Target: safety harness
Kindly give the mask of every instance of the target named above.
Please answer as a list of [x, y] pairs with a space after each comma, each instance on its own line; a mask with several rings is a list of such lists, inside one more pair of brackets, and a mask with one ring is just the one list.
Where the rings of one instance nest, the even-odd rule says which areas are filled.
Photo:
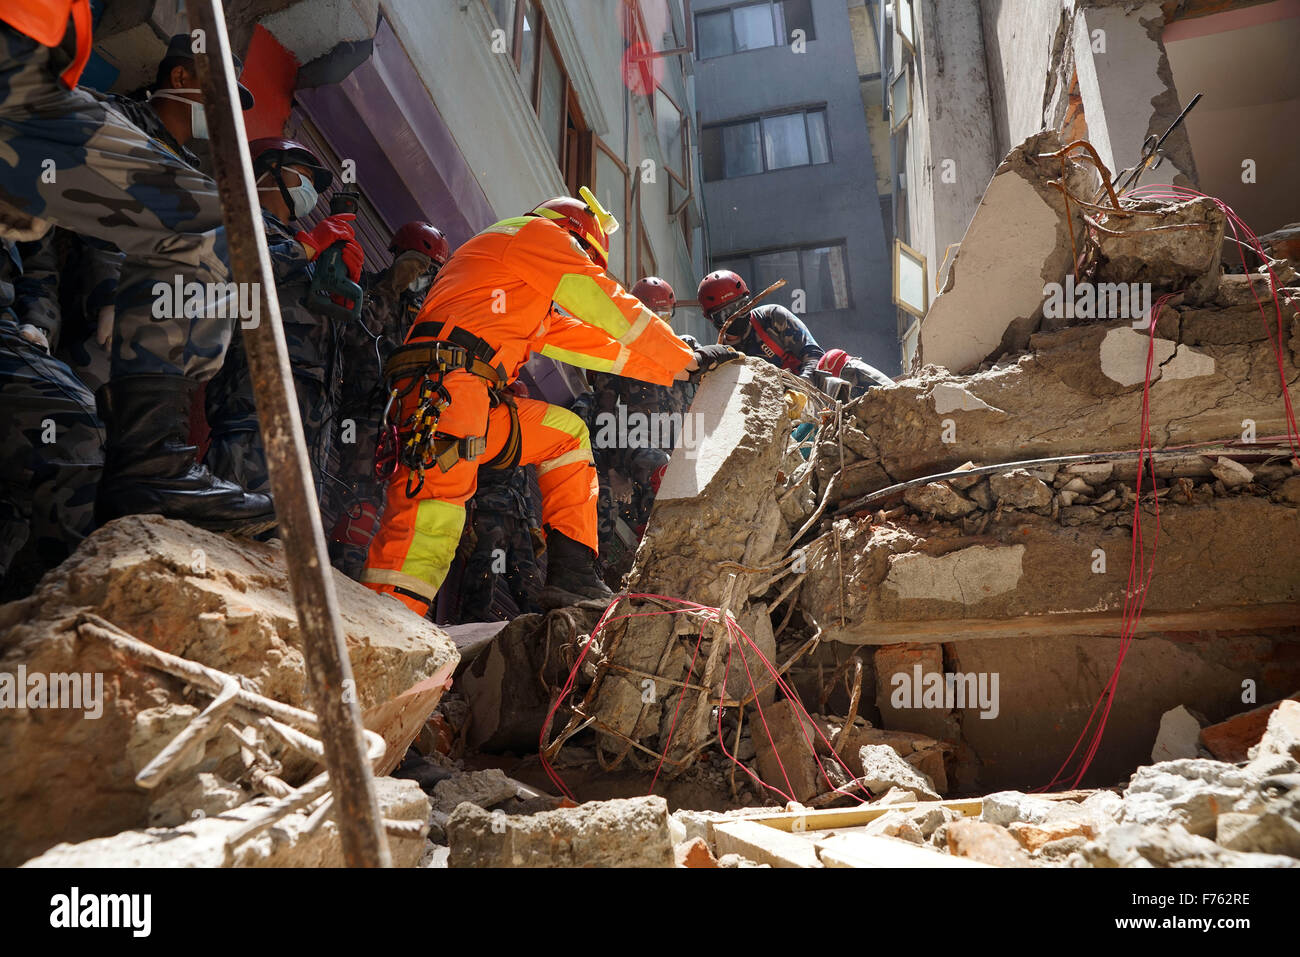
[[[435, 465], [445, 473], [461, 460], [472, 461], [486, 453], [487, 435], [460, 437], [437, 432], [438, 421], [452, 399], [443, 382], [447, 374], [460, 368], [483, 379], [488, 385], [492, 407], [504, 403], [510, 410], [510, 431], [502, 451], [481, 466], [491, 468], [512, 468], [518, 464], [522, 448], [521, 430], [514, 395], [506, 389], [507, 375], [503, 364], [496, 362], [496, 350], [485, 340], [449, 323], [424, 322], [415, 324], [408, 336], [426, 340], [398, 347], [385, 362], [383, 373], [389, 392], [375, 458], [375, 477], [386, 482], [399, 463], [409, 470], [405, 491], [408, 498], [414, 498], [423, 487], [425, 471]], [[410, 415], [399, 422], [401, 401], [418, 388], [416, 403]]]

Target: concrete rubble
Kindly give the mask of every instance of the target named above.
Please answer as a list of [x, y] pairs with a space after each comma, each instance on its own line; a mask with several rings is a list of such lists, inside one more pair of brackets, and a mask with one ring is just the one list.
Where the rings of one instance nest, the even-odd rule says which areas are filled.
[[[152, 646], [237, 676], [246, 688], [296, 707], [308, 707], [306, 678], [280, 546], [239, 541], [155, 517], [139, 516], [113, 522], [93, 534], [69, 560], [45, 578], [29, 598], [0, 607], [0, 672], [15, 677], [24, 674], [103, 676], [99, 715], [82, 708], [0, 709], [0, 862], [13, 866], [62, 841], [80, 842], [130, 829], [232, 809], [256, 796], [234, 737], [214, 735], [153, 791], [136, 786], [133, 778], [208, 703], [178, 680], [122, 656], [74, 630], [77, 614], [93, 612]], [[338, 574], [334, 576], [358, 697], [366, 725], [390, 738], [380, 774], [391, 770], [438, 702], [457, 662], [456, 650], [438, 628]], [[310, 764], [266, 740], [268, 756], [287, 765], [283, 773], [290, 784], [302, 783], [313, 772]], [[58, 755], [58, 761], [32, 759], [41, 755]]]

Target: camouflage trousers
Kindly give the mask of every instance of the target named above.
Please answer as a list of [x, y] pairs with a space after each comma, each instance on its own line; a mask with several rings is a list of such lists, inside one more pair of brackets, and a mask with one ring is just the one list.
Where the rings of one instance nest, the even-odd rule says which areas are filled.
[[476, 509], [470, 527], [475, 540], [465, 563], [461, 587], [460, 622], [503, 620], [510, 612], [500, 599], [507, 596], [519, 613], [538, 612], [537, 598], [544, 585], [544, 577], [535, 556], [533, 538], [526, 520], [512, 514]]
[[18, 335], [16, 322], [9, 315], [0, 317], [0, 458], [0, 579], [7, 575], [25, 545], [42, 572], [62, 561], [94, 527], [94, 504], [103, 461], [101, 424], [96, 416], [94, 398], [65, 365]]
[[[269, 468], [257, 417], [250, 370], [242, 336], [237, 336], [219, 373], [208, 383], [205, 404], [212, 437], [203, 461], [213, 473], [250, 491], [269, 491]], [[325, 385], [326, 374], [302, 329], [294, 323], [285, 323], [284, 328], [302, 425], [325, 533], [329, 533], [341, 513], [340, 496], [333, 491], [328, 472], [337, 429], [333, 417], [333, 405]]]
[[[65, 55], [0, 24], [0, 228], [9, 228], [14, 238], [37, 238], [43, 220], [112, 243], [126, 255], [116, 296], [116, 321], [111, 353], [112, 376], [155, 372], [207, 379], [219, 368], [230, 339], [235, 313], [235, 288], [228, 283], [227, 252], [216, 183], [172, 155], [120, 115], [81, 89], [68, 90], [56, 79]], [[211, 307], [188, 317], [170, 298], [164, 301], [154, 287], [174, 289], [178, 282], [209, 284]]]

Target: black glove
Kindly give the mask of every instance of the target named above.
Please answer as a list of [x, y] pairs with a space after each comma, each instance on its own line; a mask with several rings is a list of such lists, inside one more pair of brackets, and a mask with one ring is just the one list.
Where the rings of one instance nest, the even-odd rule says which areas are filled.
[[695, 360], [699, 367], [698, 373], [703, 373], [711, 370], [717, 366], [740, 358], [740, 353], [729, 346], [717, 344], [697, 346], [694, 350]]

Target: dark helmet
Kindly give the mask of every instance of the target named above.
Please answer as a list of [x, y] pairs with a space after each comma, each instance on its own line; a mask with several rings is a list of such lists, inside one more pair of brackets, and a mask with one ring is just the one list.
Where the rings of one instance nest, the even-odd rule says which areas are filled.
[[740, 305], [740, 301], [748, 297], [749, 291], [745, 281], [737, 274], [729, 270], [717, 270], [705, 276], [698, 285], [697, 298], [705, 315], [719, 329], [729, 316], [730, 310], [725, 308], [733, 304]]
[[388, 251], [396, 254], [411, 250], [427, 255], [437, 266], [442, 267], [451, 256], [450, 244], [443, 232], [426, 221], [411, 221], [399, 228], [394, 235]]
[[663, 279], [653, 276], [641, 278], [629, 291], [652, 311], [662, 316], [671, 317], [676, 305], [675, 293], [671, 285]]
[[593, 260], [602, 269], [608, 268], [609, 235], [616, 231], [619, 225], [616, 218], [605, 210], [586, 186], [579, 189], [581, 200], [570, 197], [557, 197], [547, 201], [534, 208], [528, 215], [544, 217], [553, 221], [569, 232], [587, 249]]
[[255, 178], [270, 172], [278, 183], [280, 170], [289, 166], [304, 167], [311, 171], [313, 185], [320, 194], [332, 184], [333, 175], [308, 148], [294, 141], [279, 137], [265, 137], [250, 141], [249, 146]]

